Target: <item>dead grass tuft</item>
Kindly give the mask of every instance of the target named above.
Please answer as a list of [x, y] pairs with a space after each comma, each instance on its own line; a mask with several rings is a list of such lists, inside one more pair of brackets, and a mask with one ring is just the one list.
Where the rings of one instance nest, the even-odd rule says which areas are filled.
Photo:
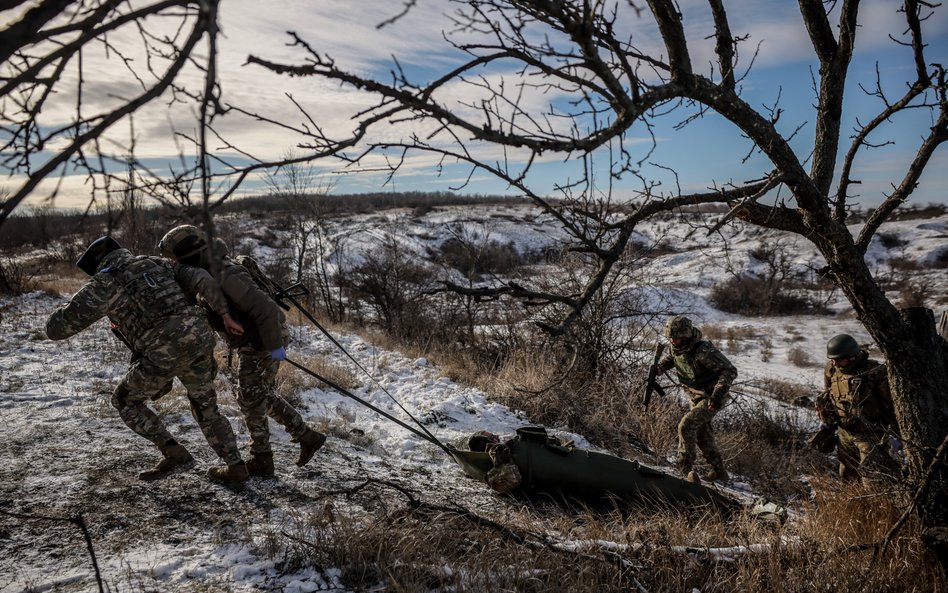
[[53, 295], [74, 294], [87, 283], [89, 277], [73, 265], [67, 262], [55, 262], [47, 265], [42, 272], [36, 276], [34, 280], [36, 289]]

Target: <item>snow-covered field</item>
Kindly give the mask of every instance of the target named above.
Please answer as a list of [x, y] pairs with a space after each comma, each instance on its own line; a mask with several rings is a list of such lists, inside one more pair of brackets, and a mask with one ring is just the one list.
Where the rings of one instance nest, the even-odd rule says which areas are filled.
[[[156, 405], [175, 436], [198, 458], [197, 468], [155, 483], [139, 482], [136, 474], [158, 460], [157, 451], [125, 427], [109, 403], [112, 387], [124, 371], [126, 354], [103, 322], [63, 343], [44, 338], [45, 318], [67, 298], [34, 293], [0, 302], [0, 510], [20, 516], [0, 515], [0, 592], [97, 590], [90, 557], [78, 526], [62, 520], [81, 515], [89, 531], [101, 574], [112, 591], [345, 591], [333, 567], [299, 569], [282, 561], [284, 554], [271, 548], [275, 533], [295, 533], [306, 517], [332, 505], [335, 513], [360, 514], [358, 505], [326, 495], [370, 478], [384, 479], [423, 492], [427, 499], [443, 505], [462, 500], [465, 506], [486, 513], [501, 512], [506, 503], [482, 484], [469, 480], [442, 451], [340, 394], [311, 386], [298, 395], [303, 416], [331, 433], [326, 445], [306, 468], [295, 467], [296, 447], [279, 427], [273, 425], [278, 478], [253, 481], [240, 493], [212, 484], [203, 474], [216, 460], [187, 409], [180, 386]], [[725, 230], [729, 247], [699, 230], [688, 233], [677, 225], [641, 228], [643, 242], [664, 240], [676, 246], [678, 252], [652, 259], [650, 296], [704, 324], [769, 338], [746, 338], [724, 349], [740, 371], [738, 390], [749, 392], [756, 379], [779, 379], [818, 389], [826, 340], [843, 331], [866, 343], [869, 338], [839, 295], [830, 305], [832, 315], [765, 318], [747, 318], [714, 310], [706, 301], [711, 285], [728, 278], [727, 268], [748, 269], [759, 264], [747, 255], [761, 245], [782, 242], [800, 266], [819, 267], [820, 259], [806, 243], [751, 229]], [[452, 382], [431, 362], [380, 349], [352, 334], [336, 338], [398, 401], [444, 442], [462, 444], [473, 431], [484, 429], [507, 436], [530, 419], [490, 401], [483, 392]], [[482, 233], [499, 242], [538, 251], [561, 240], [563, 234], [533, 210], [492, 208], [439, 209], [419, 219], [395, 212], [343, 222], [337, 232], [346, 232], [349, 257], [370, 247], [390, 232], [417, 254], [459, 233]], [[881, 231], [904, 240], [904, 246], [888, 250], [876, 239], [868, 255], [880, 272], [894, 256], [917, 261], [930, 283], [931, 307], [943, 310], [948, 302], [948, 269], [925, 269], [948, 249], [948, 217], [886, 224]], [[395, 416], [405, 417], [392, 400], [313, 327], [294, 327], [291, 358], [317, 357], [350, 371], [360, 384], [353, 392]], [[247, 441], [226, 368], [218, 380], [221, 403], [244, 447]], [[812, 364], [801, 366], [790, 361], [794, 350], [810, 353]], [[590, 446], [581, 435], [569, 435], [581, 448]], [[813, 422], [811, 412], [795, 408], [796, 413]], [[753, 391], [763, 404], [782, 407]], [[237, 250], [257, 248], [249, 238]], [[259, 247], [255, 254], [265, 261], [268, 251]]]

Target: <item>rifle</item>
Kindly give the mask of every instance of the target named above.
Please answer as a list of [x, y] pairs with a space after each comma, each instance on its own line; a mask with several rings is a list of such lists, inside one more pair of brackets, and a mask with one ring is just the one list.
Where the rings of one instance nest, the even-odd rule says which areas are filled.
[[665, 397], [665, 389], [657, 382], [658, 364], [660, 361], [665, 347], [664, 343], [660, 342], [656, 345], [652, 365], [651, 363], [646, 381], [646, 387], [643, 399], [643, 405], [646, 411], [651, 400], [653, 392], [657, 392], [661, 397]]
[[309, 290], [302, 282], [298, 282], [284, 288], [275, 288], [273, 298], [279, 306], [285, 310], [289, 311], [292, 306], [282, 301], [285, 299], [292, 297], [299, 297], [311, 294]]

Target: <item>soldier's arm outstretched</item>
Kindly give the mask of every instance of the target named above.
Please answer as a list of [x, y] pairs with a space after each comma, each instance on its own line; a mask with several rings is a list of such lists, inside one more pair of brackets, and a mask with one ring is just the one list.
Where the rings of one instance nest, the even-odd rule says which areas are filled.
[[62, 340], [70, 337], [85, 329], [108, 313], [108, 305], [114, 291], [111, 281], [105, 274], [100, 273], [96, 275], [65, 304], [52, 313], [46, 324], [46, 335], [53, 340]]

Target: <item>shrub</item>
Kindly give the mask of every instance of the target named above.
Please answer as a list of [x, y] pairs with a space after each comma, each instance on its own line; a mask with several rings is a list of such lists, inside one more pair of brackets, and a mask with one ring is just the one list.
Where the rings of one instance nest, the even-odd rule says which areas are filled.
[[516, 268], [525, 264], [525, 260], [512, 244], [503, 244], [496, 241], [481, 241], [471, 242], [463, 241], [457, 238], [450, 238], [441, 245], [439, 259], [459, 271], [471, 280], [479, 280], [483, 275], [494, 274], [507, 274]]
[[710, 293], [710, 301], [718, 309], [725, 312], [751, 316], [790, 315], [812, 312], [818, 308], [805, 297], [790, 293], [787, 286], [781, 285], [773, 286], [763, 279], [752, 276], [730, 277], [724, 282], [713, 286]]
[[879, 241], [885, 248], [889, 250], [906, 246], [909, 243], [908, 240], [902, 239], [896, 232], [882, 232], [878, 234]]
[[5, 295], [18, 295], [35, 290], [36, 284], [34, 280], [35, 274], [29, 270], [23, 261], [10, 257], [5, 257], [0, 260], [0, 294]]
[[818, 363], [815, 363], [808, 352], [800, 346], [794, 346], [788, 351], [787, 360], [797, 367], [810, 367], [819, 366]]

